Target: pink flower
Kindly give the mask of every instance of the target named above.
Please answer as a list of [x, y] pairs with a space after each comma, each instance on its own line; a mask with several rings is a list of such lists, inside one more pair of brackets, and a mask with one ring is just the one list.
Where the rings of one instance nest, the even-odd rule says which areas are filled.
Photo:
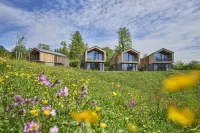
[[53, 111], [52, 109], [50, 113], [51, 115], [52, 116], [56, 116], [56, 112], [53, 108]]
[[28, 123], [27, 123], [24, 128], [24, 133], [38, 133], [39, 125], [37, 122], [33, 121]]
[[59, 130], [57, 126], [55, 124], [53, 128], [50, 128], [50, 133], [58, 133]]
[[136, 105], [136, 102], [133, 98], [129, 103], [129, 107], [132, 108]]
[[66, 87], [62, 89], [55, 95], [58, 97], [64, 96], [67, 97], [68, 95], [68, 88]]

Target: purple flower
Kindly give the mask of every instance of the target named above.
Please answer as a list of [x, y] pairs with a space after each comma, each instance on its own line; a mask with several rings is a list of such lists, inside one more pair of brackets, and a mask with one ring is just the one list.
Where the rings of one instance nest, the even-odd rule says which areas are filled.
[[39, 99], [37, 98], [39, 97], [35, 96], [31, 103], [35, 105], [36, 104], [38, 104]]
[[14, 107], [15, 105], [15, 107], [19, 105], [16, 101], [13, 105]]
[[[13, 99], [15, 103], [18, 103], [19, 105], [19, 102], [22, 106], [25, 102], [25, 100], [20, 96], [22, 95], [15, 95]], [[18, 104], [14, 104], [16, 105]]]
[[27, 98], [26, 100], [25, 98], [25, 103], [31, 103], [33, 101], [29, 98]]
[[6, 111], [9, 112], [11, 110], [12, 106], [10, 105], [9, 104], [6, 108]]
[[92, 104], [95, 105], [97, 104], [96, 100], [92, 100]]
[[40, 82], [41, 81], [48, 80], [46, 75], [44, 74], [39, 75], [37, 78]]
[[52, 109], [50, 113], [51, 115], [52, 116], [56, 116], [56, 112], [53, 108], [53, 111]]
[[46, 107], [42, 107], [41, 110], [42, 111], [47, 110], [51, 110], [51, 107], [49, 106], [44, 106]]
[[44, 74], [42, 74], [37, 77], [37, 78], [40, 83], [44, 85], [49, 86], [51, 83], [48, 79], [46, 75]]
[[88, 90], [87, 86], [84, 85], [80, 92], [80, 96], [82, 97], [86, 97], [86, 96], [88, 92]]
[[37, 133], [39, 128], [39, 124], [37, 122], [33, 121], [28, 123], [27, 123], [24, 128], [24, 133]]
[[129, 107], [132, 108], [136, 105], [136, 102], [133, 98], [129, 103]]
[[26, 113], [26, 109], [22, 108], [19, 112], [19, 114], [24, 115]]
[[54, 127], [50, 128], [50, 133], [58, 133], [59, 130], [57, 126], [55, 124]]
[[68, 95], [68, 88], [66, 87], [62, 89], [55, 95], [58, 97], [64, 96], [67, 97]]

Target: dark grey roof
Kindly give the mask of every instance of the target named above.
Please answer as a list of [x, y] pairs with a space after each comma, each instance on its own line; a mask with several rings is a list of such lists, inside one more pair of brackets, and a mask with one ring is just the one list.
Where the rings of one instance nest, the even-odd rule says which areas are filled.
[[160, 48], [162, 49], [155, 51], [157, 52], [154, 52], [147, 56], [142, 58], [143, 59], [147, 57], [148, 57], [153, 54], [164, 50], [165, 51], [167, 51], [171, 53], [175, 53], [174, 52], [169, 50], [165, 48]]
[[34, 49], [41, 52], [49, 53], [55, 55], [67, 57], [67, 56], [61, 53], [50, 51], [42, 49], [36, 48], [32, 48]]

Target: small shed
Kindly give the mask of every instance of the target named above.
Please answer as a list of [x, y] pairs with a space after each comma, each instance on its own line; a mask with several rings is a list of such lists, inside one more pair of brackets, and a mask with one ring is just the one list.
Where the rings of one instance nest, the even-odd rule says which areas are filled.
[[59, 65], [69, 67], [69, 59], [66, 55], [59, 53], [51, 51], [35, 48], [33, 48], [31, 52], [28, 54], [27, 58], [29, 61], [42, 62], [46, 64], [47, 65], [55, 66]]

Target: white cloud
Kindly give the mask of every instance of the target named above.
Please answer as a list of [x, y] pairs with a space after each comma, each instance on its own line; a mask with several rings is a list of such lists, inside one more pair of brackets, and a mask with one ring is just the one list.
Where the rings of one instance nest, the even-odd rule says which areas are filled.
[[[28, 37], [28, 46], [35, 46], [40, 42], [49, 44], [53, 48], [58, 47], [58, 44], [63, 40], [67, 40], [69, 43], [70, 34], [76, 30], [80, 31], [86, 41], [91, 46], [97, 45], [101, 47], [106, 46], [114, 47], [117, 43], [117, 31], [120, 27], [124, 26], [128, 27], [131, 33], [133, 41], [133, 48], [141, 52], [141, 56], [145, 53], [151, 53], [163, 47], [173, 50], [175, 53], [175, 59], [187, 61], [192, 60], [200, 60], [200, 49], [192, 50], [194, 49], [182, 50], [185, 47], [200, 45], [199, 39], [195, 39], [200, 37], [200, 10], [199, 12], [200, 1], [190, 0], [154, 0], [150, 1], [144, 0], [109, 0], [111, 1], [103, 0], [59, 0], [55, 2], [50, 1], [46, 2], [46, 7], [51, 7], [47, 9], [43, 8], [39, 10], [29, 11], [23, 9], [0, 3], [0, 30], [1, 28], [1, 21], [6, 21], [8, 25], [15, 25], [13, 26], [21, 27], [19, 31], [26, 34]], [[9, 42], [10, 43], [14, 43], [1, 35], [0, 36], [0, 40]], [[11, 31], [12, 33], [17, 30]]]

